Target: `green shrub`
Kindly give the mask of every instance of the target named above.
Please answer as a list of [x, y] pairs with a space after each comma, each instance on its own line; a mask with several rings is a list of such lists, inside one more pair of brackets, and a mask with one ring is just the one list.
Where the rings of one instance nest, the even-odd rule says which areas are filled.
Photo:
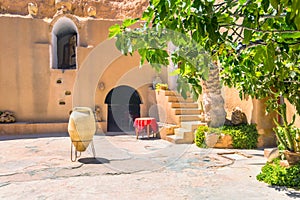
[[256, 125], [254, 124], [249, 124], [251, 125], [245, 124], [237, 126], [226, 126], [226, 125], [222, 127], [224, 135], [225, 134], [227, 134], [231, 136], [233, 141], [233, 147], [239, 149], [252, 149], [257, 147], [258, 131], [257, 133]]
[[256, 176], [257, 180], [265, 182], [268, 184], [273, 185], [291, 187], [300, 187], [300, 164], [289, 167], [284, 167], [280, 166], [280, 161], [279, 159], [275, 159], [272, 163], [267, 163], [264, 167], [263, 165], [261, 173]]
[[256, 125], [251, 124], [251, 125], [228, 126], [223, 126], [219, 128], [212, 128], [204, 126], [200, 126], [196, 131], [195, 142], [198, 147], [206, 147], [205, 142], [205, 132], [211, 133], [222, 134], [226, 134], [231, 136], [233, 141], [233, 147], [237, 149], [252, 149], [257, 147], [257, 145], [258, 133], [256, 129]]
[[198, 147], [202, 148], [206, 147], [205, 142], [205, 132], [209, 131], [208, 130], [208, 127], [206, 126], [201, 126], [196, 130], [195, 135], [195, 143]]

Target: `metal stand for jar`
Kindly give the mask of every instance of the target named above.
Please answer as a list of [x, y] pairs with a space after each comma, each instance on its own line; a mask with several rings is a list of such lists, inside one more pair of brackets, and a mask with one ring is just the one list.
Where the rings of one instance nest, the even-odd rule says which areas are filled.
[[[87, 142], [89, 141], [84, 141], [80, 140], [82, 141], [72, 141], [71, 144], [71, 160], [72, 162], [76, 162], [77, 159], [80, 158], [81, 154], [81, 151], [77, 151], [76, 147], [74, 151], [73, 149], [74, 147], [72, 146], [74, 146], [72, 142], [77, 142], [75, 143], [80, 142]], [[90, 144], [91, 144], [91, 146], [94, 160], [96, 157], [95, 148], [93, 143], [93, 139]]]

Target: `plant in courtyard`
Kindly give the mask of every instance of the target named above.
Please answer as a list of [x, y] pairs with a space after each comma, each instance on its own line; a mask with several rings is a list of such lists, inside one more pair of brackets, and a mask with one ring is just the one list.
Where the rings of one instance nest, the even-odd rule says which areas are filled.
[[[159, 70], [161, 66], [169, 64], [169, 57], [179, 68], [175, 71], [180, 75], [178, 80], [179, 90], [183, 93], [191, 87], [193, 93], [197, 95], [202, 92], [202, 80], [208, 80], [208, 73], [206, 69], [210, 67], [206, 58], [202, 56], [204, 51], [208, 52], [213, 61], [221, 63], [221, 76], [224, 84], [239, 89], [241, 98], [247, 95], [260, 99], [268, 97], [268, 110], [278, 109], [278, 98], [282, 96], [295, 106], [298, 114], [300, 113], [300, 79], [300, 70], [299, 66], [300, 46], [300, 0], [255, 0], [251, 1], [243, 0], [225, 1], [218, 3], [214, 1], [201, 0], [197, 1], [185, 0], [174, 0], [170, 1], [158, 0], [151, 0], [141, 19], [127, 19], [120, 25], [115, 25], [110, 28], [110, 37], [117, 37], [116, 46], [125, 54], [132, 54], [135, 50], [141, 55], [141, 63], [148, 61], [155, 69]], [[172, 52], [167, 52], [167, 46], [171, 41], [177, 48]], [[129, 27], [140, 20], [141, 28], [130, 29]], [[182, 35], [170, 34], [164, 35], [166, 30], [171, 30]], [[216, 74], [213, 80], [218, 80], [218, 72]], [[155, 30], [149, 33], [150, 29]]]
[[300, 164], [292, 166], [288, 168], [284, 167], [280, 165], [280, 161], [281, 160], [277, 159], [271, 163], [267, 163], [262, 169], [261, 173], [256, 176], [257, 180], [266, 182], [267, 183], [271, 185], [283, 186], [292, 187], [300, 187]]
[[233, 141], [233, 146], [234, 148], [245, 149], [252, 149], [257, 147], [258, 131], [257, 133], [256, 125], [254, 124], [249, 124], [251, 125], [245, 124], [241, 124], [243, 125], [233, 126], [227, 126], [225, 125], [222, 130], [223, 130], [224, 134], [227, 134], [231, 136]]
[[280, 143], [285, 149], [293, 152], [298, 151], [298, 130], [293, 126], [294, 120], [290, 123], [287, 122], [286, 109], [285, 103], [279, 100], [283, 98], [289, 101], [296, 109], [296, 113], [300, 114], [300, 92], [299, 88], [300, 84], [300, 67], [299, 63], [300, 43], [300, 16], [298, 13], [300, 9], [300, 1], [296, 0], [290, 1], [269, 1], [263, 0], [261, 3], [256, 5], [249, 1], [246, 2], [248, 9], [238, 11], [244, 17], [241, 26], [234, 30], [244, 34], [237, 35], [237, 46], [231, 46], [225, 45], [223, 52], [219, 57], [223, 66], [222, 77], [225, 84], [236, 87], [240, 92], [241, 97], [247, 95], [259, 99], [267, 98], [267, 111], [274, 110], [282, 117], [283, 124], [278, 123], [274, 120], [277, 125], [275, 132]]
[[227, 125], [217, 128], [213, 128], [205, 126], [201, 126], [196, 130], [195, 135], [195, 142], [197, 146], [201, 148], [206, 147], [205, 142], [205, 133], [209, 133], [207, 134], [213, 133], [221, 135], [222, 134], [226, 135], [230, 135], [232, 138], [232, 144], [234, 148], [241, 149], [251, 149], [256, 148], [257, 143], [258, 133], [255, 125], [253, 124], [249, 125], [243, 124], [244, 125], [232, 126], [225, 126]]
[[295, 119], [295, 115], [294, 115], [291, 123], [288, 123], [286, 116], [286, 105], [284, 104], [279, 107], [279, 109], [282, 111], [278, 112], [281, 114], [283, 120], [283, 124], [282, 125], [277, 122], [274, 120], [277, 125], [278, 126], [274, 129], [279, 142], [284, 148], [285, 149], [292, 152], [300, 152], [300, 129], [295, 127], [294, 125]]
[[208, 130], [208, 127], [206, 126], [200, 126], [195, 132], [195, 143], [198, 147], [202, 148], [206, 147], [205, 142], [205, 132], [209, 131]]
[[168, 84], [161, 83], [157, 83], [159, 84], [156, 84], [155, 89], [158, 90], [168, 90]]
[[300, 92], [299, 88], [300, 84], [300, 69], [299, 65], [300, 41], [300, 15], [297, 14], [300, 8], [300, 1], [296, 0], [290, 1], [285, 1], [264, 0], [260, 1], [244, 1], [246, 9], [232, 11], [239, 16], [243, 16], [243, 20], [241, 24], [237, 24], [236, 19], [232, 31], [236, 32], [234, 41], [240, 41], [237, 43], [231, 43], [231, 45], [225, 45], [219, 57], [223, 67], [222, 74], [223, 81], [227, 85], [236, 87], [240, 92], [241, 97], [247, 95], [259, 99], [268, 98], [267, 105], [267, 111], [276, 110], [281, 116], [286, 114], [279, 109], [280, 103], [279, 98], [283, 97], [295, 106], [297, 113], [300, 114]]

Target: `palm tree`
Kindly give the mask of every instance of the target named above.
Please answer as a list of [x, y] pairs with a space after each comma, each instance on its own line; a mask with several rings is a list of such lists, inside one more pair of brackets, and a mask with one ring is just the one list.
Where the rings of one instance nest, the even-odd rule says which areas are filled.
[[215, 63], [211, 65], [209, 73], [209, 77], [207, 81], [202, 81], [203, 93], [202, 98], [205, 115], [205, 119], [210, 127], [219, 127], [223, 125], [224, 125], [226, 114], [224, 107], [224, 100], [221, 93], [221, 86], [219, 74], [219, 69], [216, 63]]

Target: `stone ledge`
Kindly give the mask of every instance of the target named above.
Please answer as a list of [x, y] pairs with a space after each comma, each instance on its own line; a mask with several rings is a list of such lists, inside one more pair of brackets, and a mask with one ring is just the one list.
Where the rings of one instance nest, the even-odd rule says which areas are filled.
[[[63, 133], [68, 133], [68, 122], [43, 122], [39, 123], [21, 122], [16, 122], [18, 123], [13, 123], [1, 124], [0, 127], [0, 136], [15, 135], [21, 135], [40, 134]], [[97, 122], [97, 133], [101, 133], [106, 132], [106, 122]]]
[[67, 133], [68, 122], [52, 123], [33, 123], [23, 122], [19, 122], [17, 123], [1, 124], [0, 129], [0, 135], [18, 135], [37, 134], [57, 133]]

